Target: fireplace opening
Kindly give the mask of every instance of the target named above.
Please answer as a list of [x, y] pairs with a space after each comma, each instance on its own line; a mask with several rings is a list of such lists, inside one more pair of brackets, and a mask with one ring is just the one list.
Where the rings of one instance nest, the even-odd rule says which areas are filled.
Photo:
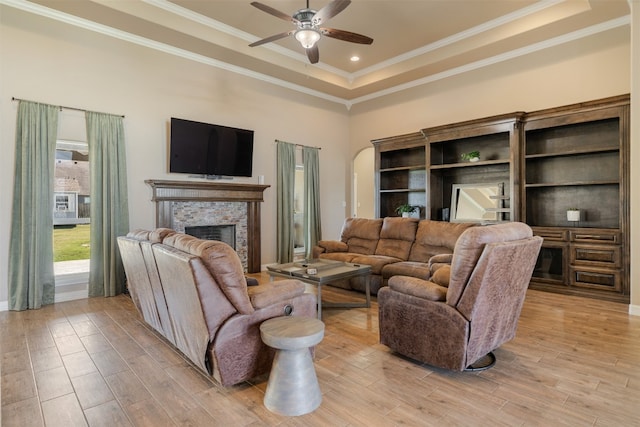
[[185, 233], [201, 239], [221, 241], [227, 244], [236, 250], [236, 225], [232, 224], [228, 225], [218, 225], [196, 226], [185, 226]]

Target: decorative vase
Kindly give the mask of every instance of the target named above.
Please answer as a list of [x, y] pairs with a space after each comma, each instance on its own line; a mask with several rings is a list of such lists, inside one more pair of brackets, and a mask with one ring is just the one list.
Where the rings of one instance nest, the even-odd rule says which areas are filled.
[[580, 221], [580, 210], [567, 210], [567, 219], [568, 221], [575, 222]]

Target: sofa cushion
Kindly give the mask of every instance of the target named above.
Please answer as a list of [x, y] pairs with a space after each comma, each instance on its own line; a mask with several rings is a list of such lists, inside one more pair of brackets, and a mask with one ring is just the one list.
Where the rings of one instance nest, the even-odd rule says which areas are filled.
[[407, 259], [416, 235], [418, 220], [413, 218], [388, 217], [383, 219], [383, 224], [380, 233], [380, 237], [375, 252], [376, 255], [380, 255], [394, 257], [403, 260]]
[[464, 231], [475, 224], [469, 223], [452, 223], [440, 221], [427, 220], [423, 220], [418, 223], [415, 240], [412, 246], [407, 260], [411, 261], [428, 262], [431, 257], [438, 254], [448, 254], [452, 253], [458, 238]]
[[347, 262], [351, 262], [352, 258], [362, 255], [360, 254], [348, 252], [332, 252], [330, 253], [323, 253], [318, 256], [322, 259], [327, 259], [336, 261]]
[[353, 257], [350, 262], [358, 264], [370, 265], [372, 269], [371, 274], [377, 275], [381, 275], [382, 268], [387, 264], [396, 263], [402, 260], [398, 258], [393, 257], [378, 255], [358, 255]]
[[341, 241], [347, 244], [348, 248], [348, 252], [370, 255], [375, 253], [376, 246], [377, 246], [383, 221], [382, 219], [348, 218], [346, 218], [341, 233]]

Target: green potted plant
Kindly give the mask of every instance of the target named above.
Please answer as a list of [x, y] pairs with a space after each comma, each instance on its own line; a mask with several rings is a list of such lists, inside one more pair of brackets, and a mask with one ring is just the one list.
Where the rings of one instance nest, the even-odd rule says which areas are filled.
[[480, 155], [479, 151], [470, 151], [472, 152], [464, 153], [461, 156], [462, 160], [466, 160], [471, 162], [475, 162], [479, 160], [480, 156]]
[[398, 206], [395, 210], [397, 214], [403, 217], [409, 217], [411, 213], [415, 212], [419, 210], [419, 206], [415, 205], [405, 204], [403, 204]]

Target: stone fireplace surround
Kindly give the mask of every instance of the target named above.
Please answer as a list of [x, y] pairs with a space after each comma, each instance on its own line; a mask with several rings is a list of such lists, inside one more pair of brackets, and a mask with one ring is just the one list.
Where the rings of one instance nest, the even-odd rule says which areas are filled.
[[[241, 235], [240, 242], [236, 241], [236, 250], [243, 261], [248, 273], [259, 272], [261, 267], [260, 212], [260, 203], [264, 201], [263, 192], [270, 185], [244, 184], [196, 181], [144, 180], [153, 190], [152, 200], [156, 205], [156, 227], [162, 227], [171, 228], [177, 231], [184, 231], [184, 225], [204, 225], [200, 223], [194, 224], [186, 224], [184, 217], [175, 218], [176, 207], [180, 212], [198, 207], [198, 213], [191, 215], [197, 217], [196, 222], [200, 222], [203, 215], [210, 221], [220, 221], [220, 224], [227, 224], [231, 221], [241, 221], [236, 228], [242, 230], [246, 229], [246, 240], [244, 231], [240, 231]], [[228, 213], [246, 212], [246, 222], [242, 218], [230, 219]], [[210, 217], [202, 212], [213, 212], [219, 210], [225, 211], [220, 219], [213, 219], [217, 214]], [[239, 242], [244, 248], [239, 247]]]

